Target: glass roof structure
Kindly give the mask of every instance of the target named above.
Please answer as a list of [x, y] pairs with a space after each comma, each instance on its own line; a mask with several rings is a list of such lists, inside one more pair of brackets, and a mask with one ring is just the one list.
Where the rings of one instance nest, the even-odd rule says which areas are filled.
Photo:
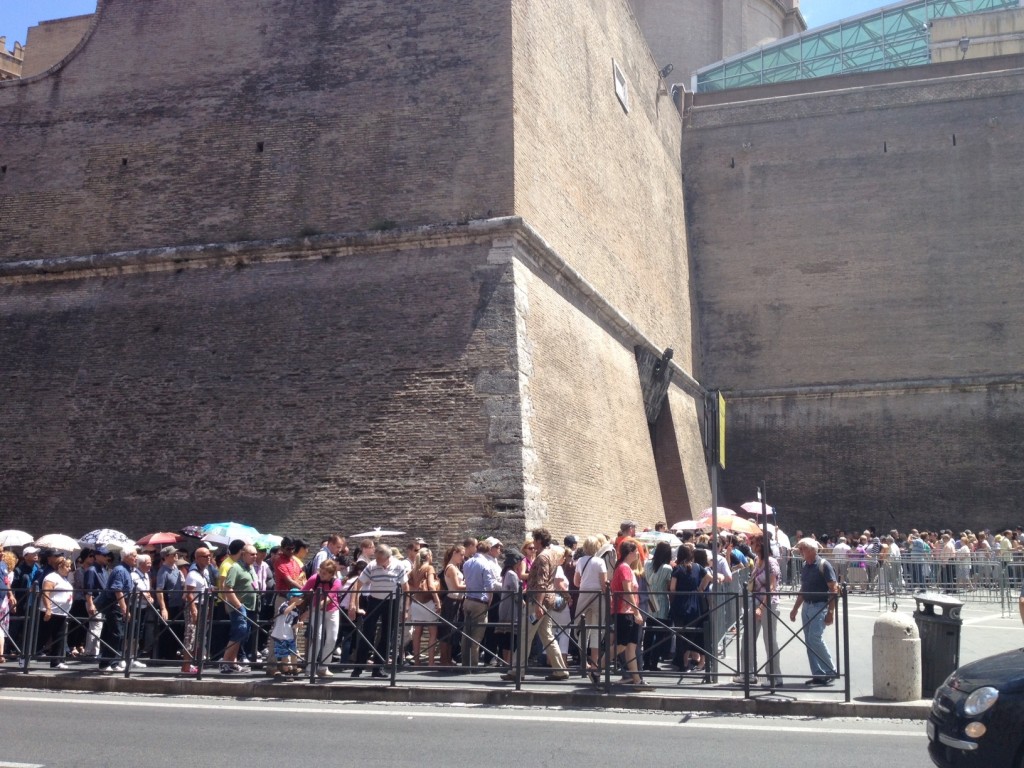
[[932, 19], [1024, 7], [1024, 0], [906, 0], [882, 8], [779, 40], [698, 70], [694, 76], [694, 91], [705, 92], [820, 77], [836, 74], [900, 68], [930, 63], [929, 23]]

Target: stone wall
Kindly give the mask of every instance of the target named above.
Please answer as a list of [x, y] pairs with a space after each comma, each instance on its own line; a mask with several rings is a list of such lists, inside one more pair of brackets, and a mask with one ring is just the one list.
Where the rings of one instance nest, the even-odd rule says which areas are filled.
[[689, 88], [691, 75], [698, 69], [766, 42], [803, 31], [807, 27], [791, 0], [780, 2], [773, 0], [629, 0], [641, 28], [660, 67], [673, 63], [674, 68], [669, 78], [671, 82], [683, 83]]
[[514, 374], [515, 333], [510, 265], [488, 263], [490, 240], [452, 242], [396, 235], [375, 245], [359, 241], [300, 246], [286, 250], [272, 246], [201, 256], [182, 250], [146, 267], [6, 280], [0, 287], [0, 344], [7, 360], [0, 372], [5, 398], [1, 524], [43, 533], [59, 527], [75, 534], [107, 525], [135, 534], [221, 519], [239, 519], [277, 533], [355, 532], [370, 525], [396, 526], [434, 541], [449, 542], [467, 532], [521, 532], [523, 523], [494, 517], [495, 498], [505, 511], [516, 490], [494, 479], [521, 472], [519, 451], [505, 452], [489, 416], [519, 394], [499, 385]]
[[729, 403], [729, 468], [724, 473], [723, 503], [729, 506], [753, 499], [756, 486], [766, 479], [769, 502], [777, 506], [783, 529], [832, 534], [837, 529], [859, 532], [872, 525], [880, 531], [950, 528], [956, 531], [1010, 528], [1022, 524], [1019, 458], [1024, 450], [1024, 380], [1012, 382], [942, 387], [895, 387], [874, 392], [839, 391], [800, 395], [733, 397]]
[[29, 77], [43, 72], [62, 61], [76, 48], [88, 32], [94, 20], [94, 14], [84, 15], [42, 22], [28, 29], [22, 77]]
[[101, 0], [95, 29], [78, 54], [51, 76], [0, 84], [0, 167], [0, 236], [6, 261], [173, 245], [267, 239], [460, 221], [512, 213], [512, 130], [509, 68], [511, 31], [509, 0], [464, 0], [406, 3], [398, 13], [393, 2], [327, 3], [314, 0], [256, 4], [234, 0], [186, 0], [170, 3]]
[[[687, 372], [692, 370], [688, 259], [679, 160], [681, 118], [658, 75], [658, 69], [624, 0], [602, 0], [581, 5], [552, 0], [513, 1], [513, 59], [515, 115], [515, 209], [558, 253], [660, 348], [674, 347], [677, 361]], [[613, 61], [617, 62], [628, 83], [629, 111], [620, 104], [614, 87]]]
[[1024, 318], [1024, 304], [1018, 291], [1022, 226], [1016, 163], [1024, 138], [1018, 116], [1024, 108], [1024, 70], [1011, 70], [850, 88], [808, 94], [759, 99], [753, 89], [733, 103], [693, 107], [684, 136], [687, 211], [694, 257], [706, 386], [725, 389], [731, 402], [730, 467], [724, 475], [726, 503], [748, 500], [757, 481], [767, 479], [771, 503], [794, 510], [802, 527], [836, 527], [848, 518], [885, 525], [952, 525], [955, 520], [996, 523], [1022, 495], [1008, 459], [1024, 409], [1013, 397], [1024, 371], [1024, 339], [1012, 331]]

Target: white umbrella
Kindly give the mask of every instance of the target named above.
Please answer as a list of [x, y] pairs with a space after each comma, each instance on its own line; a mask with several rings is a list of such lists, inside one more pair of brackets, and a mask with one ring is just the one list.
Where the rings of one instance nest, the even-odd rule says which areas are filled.
[[0, 547], [20, 547], [32, 542], [34, 538], [31, 534], [23, 531], [12, 529], [0, 531]]
[[676, 523], [670, 527], [672, 531], [693, 531], [703, 528], [702, 524], [696, 520], [685, 520]]
[[[762, 515], [762, 503], [759, 501], [750, 501], [742, 504], [741, 509], [747, 513], [758, 516]], [[770, 505], [766, 505], [765, 508], [769, 516], [775, 516], [775, 508]]]
[[228, 546], [233, 540], [240, 540], [248, 544], [254, 543], [260, 536], [260, 532], [252, 526], [235, 522], [209, 523], [202, 527], [202, 540]]
[[[731, 509], [719, 506], [717, 509], [717, 517], [730, 516], [734, 516], [736, 513]], [[710, 507], [702, 511], [699, 518], [706, 518], [710, 519], [712, 515], [713, 509]]]
[[662, 542], [668, 542], [674, 548], [680, 546], [683, 542], [676, 536], [667, 532], [647, 531], [637, 535], [635, 538], [642, 543], [649, 547], [653, 547]]
[[42, 536], [33, 543], [40, 548], [48, 548], [71, 553], [80, 551], [82, 548], [78, 541], [71, 537], [63, 534], [56, 533]]
[[382, 530], [379, 526], [371, 531], [353, 534], [349, 538], [357, 539], [364, 538], [374, 538], [404, 535], [405, 531]]
[[118, 551], [136, 547], [135, 542], [125, 534], [117, 530], [104, 528], [94, 530], [82, 536], [78, 541], [81, 546], [92, 549], [103, 547], [112, 551]]

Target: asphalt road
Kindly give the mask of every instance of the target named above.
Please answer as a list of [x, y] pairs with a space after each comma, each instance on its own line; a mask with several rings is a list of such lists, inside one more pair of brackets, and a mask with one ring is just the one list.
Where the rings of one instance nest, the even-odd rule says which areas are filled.
[[368, 761], [391, 768], [464, 765], [484, 765], [499, 768], [635, 765], [645, 764], [653, 754], [659, 764], [768, 766], [782, 763], [816, 768], [829, 764], [826, 756], [884, 754], [886, 763], [908, 768], [929, 766], [924, 729], [921, 722], [800, 718], [766, 718], [710, 714], [674, 715], [652, 712], [578, 711], [433, 705], [378, 705], [361, 703], [249, 701], [5, 690], [0, 696], [0, 768], [57, 767], [79, 768], [147, 763], [214, 766], [244, 764], [247, 768], [278, 767], [285, 765], [357, 765]]

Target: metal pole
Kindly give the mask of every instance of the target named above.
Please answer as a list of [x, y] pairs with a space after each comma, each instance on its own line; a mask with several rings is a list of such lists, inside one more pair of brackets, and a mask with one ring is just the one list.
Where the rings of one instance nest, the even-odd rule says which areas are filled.
[[321, 614], [321, 604], [323, 596], [320, 583], [311, 594], [313, 601], [309, 626], [309, 642], [307, 646], [307, 660], [309, 679], [311, 685], [316, 682], [320, 656], [321, 641], [320, 636], [322, 619]]
[[401, 585], [396, 585], [391, 608], [392, 614], [392, 619], [390, 623], [391, 639], [392, 637], [391, 652], [390, 687], [394, 687], [396, 683], [397, 671], [400, 659], [404, 658], [404, 625], [403, 594]]
[[844, 689], [845, 700], [848, 704], [851, 700], [851, 687], [849, 657], [849, 633], [848, 610], [848, 599], [847, 584], [841, 585], [841, 600], [843, 611], [843, 623], [842, 627], [843, 635], [843, 664], [845, 683]]

